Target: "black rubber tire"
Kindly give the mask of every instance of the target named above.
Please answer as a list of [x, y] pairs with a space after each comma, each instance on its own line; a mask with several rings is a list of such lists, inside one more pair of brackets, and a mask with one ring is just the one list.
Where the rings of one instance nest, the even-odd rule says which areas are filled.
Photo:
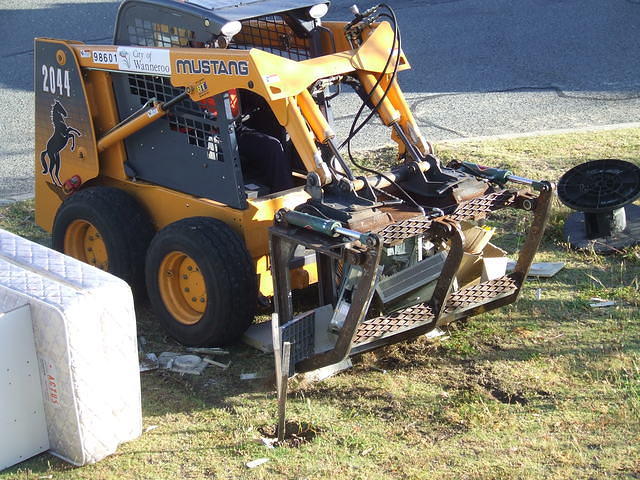
[[109, 266], [108, 271], [126, 281], [137, 296], [144, 295], [144, 263], [148, 246], [155, 232], [149, 216], [144, 209], [134, 198], [124, 191], [117, 188], [99, 186], [83, 189], [66, 199], [58, 210], [54, 222], [52, 236], [53, 247], [64, 254], [64, 240], [67, 229], [74, 220], [81, 219], [90, 222], [101, 234], [107, 251]]
[[[149, 299], [152, 307], [158, 318], [170, 335], [181, 343], [188, 346], [219, 346], [231, 343], [238, 339], [253, 321], [257, 302], [257, 279], [252, 260], [241, 237], [222, 221], [206, 217], [193, 217], [181, 220], [169, 225], [157, 233], [152, 241], [148, 251], [146, 263], [146, 280]], [[164, 304], [160, 291], [158, 273], [164, 258], [173, 251], [179, 251], [189, 256], [196, 262], [204, 279], [207, 295], [207, 304], [201, 318], [195, 324], [187, 325], [175, 319]]]

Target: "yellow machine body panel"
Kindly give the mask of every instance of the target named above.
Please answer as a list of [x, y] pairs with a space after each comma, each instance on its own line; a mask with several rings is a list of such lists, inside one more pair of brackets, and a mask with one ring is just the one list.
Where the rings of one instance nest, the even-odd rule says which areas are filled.
[[35, 177], [37, 222], [46, 228], [51, 226], [55, 212], [59, 204], [76, 185], [96, 177], [100, 172], [97, 156], [96, 138], [87, 91], [82, 76], [82, 71], [73, 49], [73, 43], [59, 40], [37, 39], [35, 43]]
[[[145, 208], [158, 230], [182, 218], [201, 216], [216, 218], [228, 224], [244, 238], [247, 249], [254, 262], [259, 280], [259, 292], [265, 296], [273, 296], [273, 288], [269, 260], [268, 229], [273, 223], [274, 214], [283, 207], [293, 209], [309, 197], [301, 188], [277, 197], [254, 200], [249, 200], [249, 208], [242, 210], [233, 209], [212, 200], [197, 197], [167, 188], [143, 182], [134, 182], [127, 180], [117, 180], [102, 176], [92, 184], [112, 186], [126, 191], [138, 200]], [[56, 212], [62, 203], [64, 196], [59, 196], [44, 182], [40, 182], [36, 186], [43, 189], [35, 194], [41, 201], [36, 220], [40, 226], [50, 231], [52, 227]], [[315, 264], [308, 264], [293, 270], [291, 276], [293, 288], [304, 288], [318, 281]]]
[[[119, 118], [110, 76], [126, 72], [168, 77], [174, 87], [183, 87], [193, 101], [200, 101], [232, 89], [245, 88], [265, 98], [277, 119], [287, 130], [307, 170], [317, 171], [323, 179], [318, 144], [326, 141], [331, 132], [317, 105], [309, 100], [308, 87], [319, 79], [356, 72], [373, 77], [381, 76], [389, 55], [393, 31], [385, 21], [368, 31], [366, 42], [357, 49], [346, 50], [302, 61], [294, 61], [256, 49], [246, 50], [231, 50], [212, 48], [166, 48], [96, 45], [46, 39], [36, 39], [36, 74], [40, 63], [44, 77], [36, 80], [42, 87], [36, 96], [36, 222], [47, 230], [51, 230], [58, 209], [66, 197], [81, 185], [111, 185], [127, 191], [145, 207], [157, 229], [186, 217], [207, 216], [222, 220], [243, 236], [248, 250], [255, 263], [261, 294], [268, 296], [273, 294], [269, 260], [268, 230], [277, 211], [284, 207], [292, 209], [309, 198], [302, 188], [247, 201], [247, 209], [235, 209], [221, 203], [150, 183], [131, 180], [125, 173], [126, 151], [122, 139], [165, 114], [157, 107], [146, 113], [149, 119], [133, 124], [118, 125]], [[59, 150], [59, 181], [55, 175], [42, 173], [40, 156], [45, 154], [48, 139], [62, 123], [51, 123], [55, 101], [68, 106], [65, 122], [67, 141]], [[316, 265], [312, 262], [292, 271], [291, 279], [293, 288], [301, 288], [317, 281]], [[409, 112], [403, 96], [399, 89], [386, 100], [389, 111]], [[402, 52], [396, 51], [400, 56], [399, 70], [410, 68]], [[413, 118], [403, 115], [402, 126], [414, 123]], [[331, 28], [340, 29], [343, 24], [335, 23]]]
[[[402, 50], [396, 16], [387, 4], [376, 5], [348, 22], [320, 22], [317, 5], [308, 0], [293, 3], [288, 11], [280, 1], [231, 2], [187, 2], [168, 0], [124, 0], [119, 9], [113, 45], [91, 45], [54, 39], [35, 39], [35, 133], [36, 222], [51, 233], [54, 248], [125, 279], [136, 294], [144, 287], [156, 317], [171, 336], [188, 346], [223, 345], [238, 340], [253, 321], [260, 295], [272, 298], [283, 338], [293, 338], [292, 360], [297, 372], [315, 370], [356, 355], [430, 331], [435, 327], [512, 303], [519, 294], [541, 240], [554, 192], [553, 185], [462, 161], [443, 166], [424, 139], [397, 80], [397, 72], [411, 68]], [[513, 273], [483, 267], [487, 259], [507, 256], [503, 250], [492, 253], [467, 244], [472, 233], [486, 243], [492, 233], [475, 224], [503, 207], [531, 211], [533, 216]], [[357, 178], [340, 150], [376, 114], [396, 144], [399, 163], [385, 173], [361, 167], [373, 175]], [[373, 111], [341, 142], [331, 127], [331, 103], [341, 92], [341, 84], [353, 88], [363, 102], [356, 118], [368, 107]], [[294, 318], [292, 289], [304, 288], [317, 282], [317, 308]], [[505, 180], [530, 186], [540, 194], [505, 188]], [[317, 313], [330, 304], [335, 312], [329, 319]], [[312, 332], [320, 332], [321, 342], [314, 342]]]

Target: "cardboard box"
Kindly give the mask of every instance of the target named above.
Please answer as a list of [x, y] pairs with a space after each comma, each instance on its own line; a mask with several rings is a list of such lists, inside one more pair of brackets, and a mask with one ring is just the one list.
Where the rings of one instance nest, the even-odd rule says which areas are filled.
[[476, 254], [464, 252], [460, 266], [456, 275], [460, 288], [471, 286], [487, 280], [497, 278], [505, 274], [508, 259], [505, 251], [488, 242], [480, 253]]
[[463, 247], [464, 251], [473, 254], [480, 254], [488, 243], [495, 232], [495, 228], [484, 226], [477, 226], [467, 222], [462, 222], [461, 225], [464, 236], [464, 242]]

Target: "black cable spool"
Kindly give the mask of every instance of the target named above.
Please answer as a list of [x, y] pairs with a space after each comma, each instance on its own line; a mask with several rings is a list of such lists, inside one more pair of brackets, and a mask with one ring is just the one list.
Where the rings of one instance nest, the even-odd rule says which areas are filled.
[[567, 206], [580, 212], [570, 215], [565, 225], [565, 238], [575, 248], [593, 248], [601, 254], [640, 242], [640, 207], [628, 205], [640, 196], [640, 167], [630, 162], [616, 159], [603, 159], [583, 163], [567, 171], [559, 181], [557, 190], [560, 201]]

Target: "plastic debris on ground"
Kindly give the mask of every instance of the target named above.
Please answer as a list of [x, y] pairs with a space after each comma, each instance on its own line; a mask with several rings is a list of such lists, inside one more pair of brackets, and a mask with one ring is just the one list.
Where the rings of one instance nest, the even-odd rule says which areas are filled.
[[159, 365], [158, 357], [153, 353], [148, 353], [143, 356], [140, 360], [139, 364], [139, 368], [140, 372], [143, 372], [158, 369]]
[[159, 364], [159, 368], [164, 369], [169, 369], [172, 367], [173, 361], [179, 354], [174, 352], [162, 352], [158, 357]]
[[211, 355], [229, 355], [229, 351], [220, 348], [214, 347], [189, 347], [185, 350], [192, 353], [206, 354]]
[[424, 336], [429, 339], [433, 339], [441, 337], [446, 333], [441, 329], [437, 327], [425, 334]]
[[613, 301], [604, 299], [596, 297], [593, 297], [589, 299], [590, 302], [589, 306], [593, 308], [601, 308], [615, 306], [617, 302]]
[[184, 355], [173, 352], [162, 352], [158, 358], [159, 368], [164, 369], [183, 374], [189, 374], [200, 375], [209, 364], [200, 357], [192, 354]]
[[173, 360], [170, 370], [179, 373], [185, 373], [189, 374], [200, 375], [208, 365], [203, 359], [196, 355], [182, 355], [176, 356]]
[[271, 438], [261, 437], [256, 441], [259, 443], [270, 449], [276, 448], [275, 447], [276, 442], [277, 444], [277, 438]]
[[[533, 263], [531, 266], [527, 276], [531, 277], [551, 278], [564, 268], [565, 264], [564, 262], [540, 262], [538, 263]], [[516, 263], [515, 261], [509, 261], [507, 264], [507, 271], [512, 271], [515, 269]]]
[[252, 380], [256, 379], [267, 378], [263, 375], [259, 375], [259, 374], [255, 372], [250, 372], [252, 373], [241, 373], [240, 376], [240, 380]]
[[203, 361], [211, 365], [217, 366], [218, 367], [224, 370], [228, 369], [231, 364], [231, 362], [225, 363], [218, 362], [207, 357], [206, 356], [203, 360]]
[[[200, 375], [208, 365], [213, 365], [223, 370], [228, 369], [231, 364], [231, 361], [224, 363], [217, 361], [207, 357], [201, 357], [192, 353], [184, 354], [173, 352], [163, 352], [157, 356], [153, 353], [145, 354], [141, 349], [140, 354], [140, 372], [158, 369], [162, 369], [184, 374], [189, 374]], [[228, 355], [229, 351], [218, 348], [187, 348], [186, 351], [205, 353], [211, 355]], [[144, 343], [139, 341], [139, 346]], [[262, 378], [257, 376], [254, 378]]]
[[250, 469], [256, 468], [257, 467], [263, 464], [268, 462], [270, 460], [267, 458], [260, 458], [246, 463], [246, 467]]

